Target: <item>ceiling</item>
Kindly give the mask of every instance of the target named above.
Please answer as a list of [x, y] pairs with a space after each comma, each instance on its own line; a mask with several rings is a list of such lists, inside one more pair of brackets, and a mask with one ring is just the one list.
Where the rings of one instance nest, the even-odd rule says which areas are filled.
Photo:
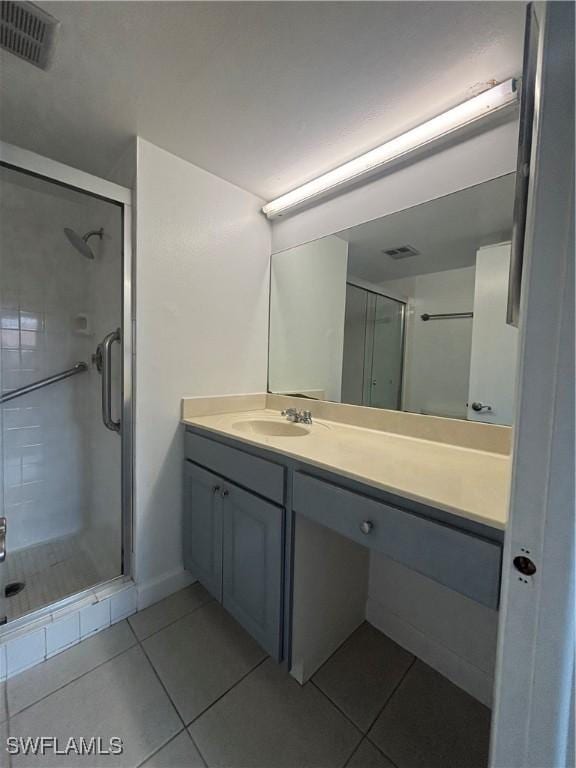
[[0, 91], [0, 138], [100, 176], [107, 176], [136, 133], [161, 147], [269, 200], [477, 93], [491, 80], [503, 80], [521, 71], [524, 2], [92, 2], [39, 2], [61, 22], [53, 67], [46, 73], [2, 51]]
[[[338, 235], [349, 242], [348, 275], [373, 283], [476, 265], [476, 250], [481, 246], [509, 239], [511, 234], [514, 193], [515, 174], [510, 174], [409, 209], [346, 230]], [[397, 261], [381, 251], [395, 247], [409, 245], [421, 253]]]

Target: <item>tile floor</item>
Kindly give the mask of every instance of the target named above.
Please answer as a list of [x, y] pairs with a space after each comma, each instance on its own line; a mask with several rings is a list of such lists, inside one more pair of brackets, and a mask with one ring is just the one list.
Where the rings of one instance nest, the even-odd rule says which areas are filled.
[[69, 536], [13, 552], [6, 561], [6, 583], [15, 582], [25, 582], [25, 588], [18, 594], [5, 600], [5, 609], [8, 620], [12, 620], [44, 606], [103, 582], [109, 575], [99, 571], [82, 546], [80, 537]]
[[56, 736], [62, 745], [70, 737], [120, 737], [125, 747], [122, 756], [10, 756], [0, 749], [0, 766], [19, 768], [26, 766], [118, 766], [152, 768], [411, 768], [482, 768], [487, 762], [490, 711], [367, 624], [361, 626], [303, 688], [281, 666], [276, 665], [197, 583], [6, 682], [0, 698], [0, 737]]

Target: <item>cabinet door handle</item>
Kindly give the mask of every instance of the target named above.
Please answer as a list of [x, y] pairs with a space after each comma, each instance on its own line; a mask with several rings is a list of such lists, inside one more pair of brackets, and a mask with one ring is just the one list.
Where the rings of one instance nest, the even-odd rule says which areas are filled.
[[221, 497], [224, 498], [228, 496], [229, 496], [229, 490], [225, 489], [224, 488], [221, 492]]
[[359, 527], [360, 529], [363, 534], [367, 535], [372, 531], [373, 527], [373, 522], [368, 520], [367, 520], [360, 522]]
[[218, 485], [214, 485], [212, 489], [213, 494], [214, 494], [218, 493], [221, 489], [222, 488]]

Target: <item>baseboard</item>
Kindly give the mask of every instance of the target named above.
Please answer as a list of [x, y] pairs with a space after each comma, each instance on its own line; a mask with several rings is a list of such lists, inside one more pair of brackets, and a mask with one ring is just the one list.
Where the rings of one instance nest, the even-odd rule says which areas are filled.
[[190, 573], [180, 568], [180, 569], [164, 574], [156, 579], [148, 581], [143, 584], [137, 584], [138, 594], [138, 609], [139, 611], [157, 602], [196, 581]]
[[366, 606], [366, 620], [376, 628], [475, 698], [488, 707], [492, 707], [493, 683], [492, 676], [456, 654], [450, 649], [431, 638], [393, 613], [377, 600], [368, 599]]

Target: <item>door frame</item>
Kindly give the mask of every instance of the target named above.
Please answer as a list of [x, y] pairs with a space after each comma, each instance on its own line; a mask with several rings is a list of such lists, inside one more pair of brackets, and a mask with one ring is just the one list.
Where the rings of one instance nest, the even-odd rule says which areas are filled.
[[[505, 539], [490, 761], [490, 768], [562, 768], [574, 764], [574, 658], [575, 636], [574, 601], [575, 562], [574, 547], [574, 6], [569, 2], [551, 2], [534, 5], [539, 31], [535, 111], [520, 310], [519, 359], [509, 520]], [[537, 566], [532, 576], [518, 571], [514, 565], [515, 558], [525, 555]]]
[[[118, 205], [121, 209], [123, 233], [122, 272], [122, 369], [121, 442], [122, 570], [121, 579], [133, 578], [133, 481], [134, 477], [133, 454], [134, 419], [133, 415], [134, 393], [133, 367], [134, 363], [134, 330], [135, 326], [133, 292], [134, 279], [133, 236], [134, 221], [133, 214], [133, 193], [130, 189], [0, 140], [0, 167], [7, 167]], [[30, 621], [50, 610], [66, 605], [87, 592], [65, 598], [17, 620], [19, 624], [23, 620]], [[5, 626], [12, 627], [12, 622]]]

